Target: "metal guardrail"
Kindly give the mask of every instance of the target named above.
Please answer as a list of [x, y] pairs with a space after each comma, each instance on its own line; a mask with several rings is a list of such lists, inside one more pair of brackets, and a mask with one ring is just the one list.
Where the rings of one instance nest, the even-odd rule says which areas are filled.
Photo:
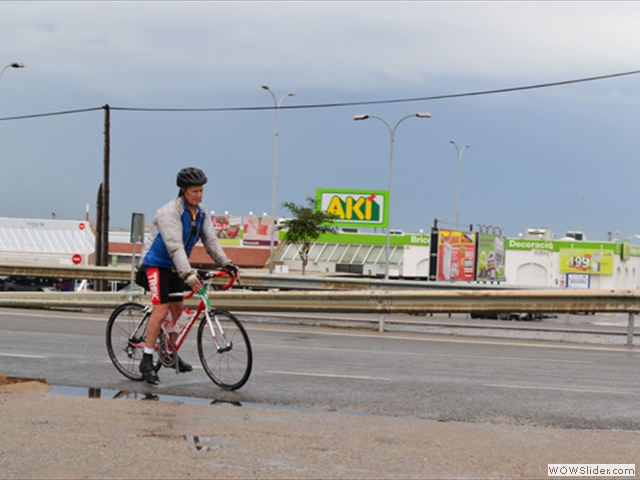
[[44, 266], [20, 264], [9, 264], [5, 263], [0, 265], [0, 275], [13, 276], [28, 276], [73, 279], [110, 280], [129, 281], [131, 276], [131, 268], [126, 269], [119, 267], [102, 267], [80, 266]]
[[[512, 312], [561, 313], [584, 312], [589, 313], [602, 312], [635, 313], [640, 311], [640, 292], [625, 290], [546, 290], [524, 291], [435, 291], [417, 290], [391, 291], [282, 291], [278, 292], [231, 290], [214, 293], [214, 304], [218, 307], [237, 311], [274, 312], [375, 313], [383, 314], [406, 313], [412, 314], [487, 312], [507, 313]], [[148, 295], [140, 293], [109, 292], [0, 292], [0, 306], [32, 307], [111, 308], [126, 301], [148, 302]]]
[[[439, 313], [496, 312], [502, 313], [515, 312], [563, 313], [580, 312], [621, 312], [629, 314], [627, 345], [633, 344], [635, 313], [640, 311], [640, 295], [637, 291], [623, 290], [550, 290], [520, 291], [439, 291], [416, 290], [392, 291], [292, 291], [276, 292], [232, 290], [215, 294], [214, 304], [218, 307], [234, 311], [257, 312], [311, 312], [334, 313], [373, 313], [382, 314], [405, 313], [416, 314]], [[0, 307], [74, 308], [111, 309], [127, 301], [148, 302], [148, 294], [129, 294], [121, 292], [0, 292]], [[196, 302], [190, 299], [186, 304], [195, 306]], [[384, 330], [384, 324], [381, 318], [380, 331]]]
[[[421, 281], [397, 279], [389, 280], [378, 278], [361, 278], [335, 275], [309, 276], [301, 276], [281, 274], [267, 274], [243, 269], [242, 274], [242, 285], [248, 288], [268, 290], [274, 289], [291, 290], [373, 290], [440, 289], [473, 290], [484, 289], [519, 290], [523, 288], [499, 284], [473, 283], [434, 281]], [[15, 276], [27, 276], [75, 279], [130, 281], [131, 277], [131, 268], [113, 267], [79, 266], [35, 266], [20, 264], [0, 264], [0, 275]]]
[[[243, 274], [242, 284], [262, 291], [232, 290], [215, 294], [215, 306], [235, 311], [273, 312], [376, 313], [380, 314], [407, 313], [413, 314], [487, 312], [498, 313], [523, 312], [545, 313], [600, 312], [629, 313], [627, 344], [632, 346], [635, 314], [640, 311], [640, 292], [635, 290], [490, 289], [477, 287], [462, 290], [453, 285], [443, 288], [426, 288], [434, 282], [380, 281], [376, 280], [323, 277], [288, 277], [277, 275]], [[148, 302], [148, 295], [122, 292], [0, 292], [0, 307], [83, 308], [110, 309], [126, 301]], [[0, 274], [117, 280], [130, 280], [131, 270], [108, 267], [38, 267], [0, 264]], [[298, 288], [291, 291], [264, 291], [270, 288]], [[416, 282], [423, 289], [415, 289]], [[382, 319], [380, 331], [385, 328]]]

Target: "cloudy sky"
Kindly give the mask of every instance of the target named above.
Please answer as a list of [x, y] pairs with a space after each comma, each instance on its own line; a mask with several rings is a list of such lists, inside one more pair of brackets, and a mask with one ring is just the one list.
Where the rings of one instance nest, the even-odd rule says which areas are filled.
[[[152, 217], [156, 209], [176, 195], [175, 172], [185, 166], [201, 166], [211, 178], [204, 195], [208, 209], [238, 215], [270, 213], [274, 162], [275, 114], [273, 97], [260, 86], [269, 85], [278, 100], [291, 91], [297, 95], [283, 99], [279, 117], [277, 199], [301, 204], [319, 188], [386, 190], [389, 183], [390, 133], [380, 120], [353, 121], [354, 115], [366, 113], [384, 118], [391, 126], [407, 115], [429, 111], [430, 119], [409, 118], [396, 129], [391, 206], [392, 227], [409, 232], [428, 231], [436, 218], [442, 228], [454, 228], [457, 207], [460, 225], [503, 227], [505, 235], [515, 236], [533, 226], [551, 228], [559, 237], [569, 230], [584, 230], [590, 239], [606, 240], [610, 231], [622, 238], [640, 233], [637, 211], [640, 143], [640, 73], [538, 88], [512, 89], [640, 71], [640, 2], [311, 2], [152, 2], [68, 2], [0, 1], [0, 68], [14, 61], [24, 62], [25, 69], [7, 68], [0, 78], [0, 217], [84, 219], [87, 203], [94, 220], [96, 197], [103, 173], [104, 104], [111, 109], [111, 225], [128, 227], [133, 211]], [[469, 146], [462, 155], [457, 203], [458, 155], [450, 141]]]

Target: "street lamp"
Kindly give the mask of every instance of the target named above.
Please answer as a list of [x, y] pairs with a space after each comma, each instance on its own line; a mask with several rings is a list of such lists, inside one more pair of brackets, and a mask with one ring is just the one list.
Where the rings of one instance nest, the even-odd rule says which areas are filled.
[[388, 199], [387, 225], [385, 255], [385, 280], [389, 279], [390, 244], [391, 209], [392, 179], [394, 148], [394, 139], [396, 130], [401, 122], [411, 117], [426, 118], [430, 118], [432, 114], [425, 112], [408, 115], [400, 119], [393, 127], [385, 120], [379, 116], [364, 114], [354, 116], [354, 120], [365, 120], [371, 118], [377, 119], [383, 122], [389, 130], [390, 136], [390, 157], [389, 176]]
[[470, 148], [470, 145], [466, 145], [460, 149], [454, 140], [450, 140], [450, 143], [454, 145], [456, 149], [458, 156], [457, 173], [456, 196], [456, 201], [455, 222], [456, 230], [458, 229], [459, 219], [459, 209], [460, 187], [460, 180], [461, 164], [461, 160], [463, 152], [466, 148]]
[[290, 96], [295, 96], [295, 92], [290, 92], [282, 96], [279, 102], [276, 99], [276, 97], [272, 90], [266, 85], [262, 85], [261, 87], [270, 93], [274, 101], [276, 117], [275, 126], [274, 157], [274, 159], [272, 193], [272, 200], [270, 238], [270, 250], [269, 273], [272, 274], [274, 267], [274, 243], [275, 227], [276, 203], [277, 166], [278, 156], [278, 142], [279, 132], [278, 128], [279, 124], [279, 109], [285, 97]]
[[5, 66], [0, 72], [0, 79], [7, 68], [24, 68], [24, 66], [25, 66], [23, 62], [14, 61]]

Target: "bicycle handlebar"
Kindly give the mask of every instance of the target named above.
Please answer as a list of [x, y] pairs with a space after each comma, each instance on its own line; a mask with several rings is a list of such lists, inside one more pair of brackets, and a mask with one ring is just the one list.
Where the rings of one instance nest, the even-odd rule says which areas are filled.
[[[233, 286], [236, 281], [239, 283], [239, 279], [235, 277], [229, 272], [225, 270], [215, 271], [213, 272], [205, 270], [198, 270], [197, 273], [200, 278], [204, 280], [209, 279], [220, 277], [225, 275], [229, 276], [229, 282], [219, 288], [222, 290], [227, 290]], [[189, 293], [182, 294], [183, 299], [188, 299], [194, 296], [196, 292], [193, 288]]]
[[240, 283], [239, 278], [235, 276], [230, 272], [226, 270], [213, 271], [202, 270], [198, 270], [198, 275], [203, 279], [210, 279], [220, 277], [225, 275], [229, 276], [229, 282], [221, 287], [221, 290], [227, 290], [233, 286], [235, 282]]

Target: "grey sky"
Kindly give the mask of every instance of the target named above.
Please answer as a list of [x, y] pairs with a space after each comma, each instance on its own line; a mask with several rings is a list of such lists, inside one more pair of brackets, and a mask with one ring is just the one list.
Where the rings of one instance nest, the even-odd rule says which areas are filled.
[[[148, 108], [196, 108], [272, 106], [273, 100], [259, 85], [268, 83], [278, 96], [293, 90], [297, 96], [285, 99], [284, 106], [410, 98], [503, 88], [595, 76], [640, 69], [640, 3], [631, 2], [1, 2], [0, 7], [0, 64], [19, 59], [27, 64], [24, 70], [7, 70], [0, 80], [0, 118], [105, 105]], [[449, 224], [454, 218], [456, 153], [449, 140], [473, 146], [463, 154], [460, 221], [466, 223], [504, 226], [508, 235], [516, 235], [528, 226], [548, 226], [558, 233], [583, 227], [591, 238], [603, 238], [609, 230], [628, 235], [640, 232], [632, 210], [636, 195], [640, 75], [585, 84], [462, 99], [382, 105], [281, 111], [278, 201], [302, 202], [318, 188], [387, 189], [389, 137], [380, 121], [353, 122], [353, 114], [379, 114], [391, 123], [414, 111], [431, 111], [432, 119], [407, 121], [397, 131], [392, 208], [395, 227], [411, 231], [429, 228], [435, 218]], [[270, 210], [274, 111], [205, 114], [112, 112], [112, 223], [127, 226], [132, 210], [149, 215], [174, 194], [174, 171], [189, 163], [204, 167], [217, 181], [204, 198], [209, 208], [238, 214]], [[0, 123], [4, 173], [0, 179], [0, 216], [9, 216], [83, 218], [85, 203], [93, 203], [101, 178], [102, 112]], [[24, 173], [28, 171], [35, 191], [22, 199]]]

